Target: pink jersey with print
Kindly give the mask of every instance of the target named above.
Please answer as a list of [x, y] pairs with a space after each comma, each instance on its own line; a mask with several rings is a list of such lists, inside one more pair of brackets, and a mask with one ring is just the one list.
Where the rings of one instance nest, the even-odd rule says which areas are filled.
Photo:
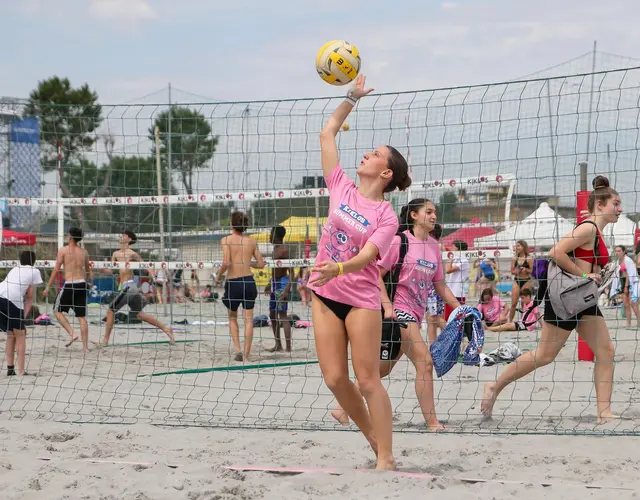
[[[409, 245], [399, 277], [394, 300], [393, 307], [398, 310], [412, 315], [420, 325], [425, 313], [430, 285], [435, 282], [444, 280], [444, 275], [439, 244], [434, 238], [430, 237], [426, 240], [419, 240], [408, 230], [403, 233], [407, 236]], [[393, 272], [392, 268], [398, 262], [401, 243], [400, 236], [395, 236], [389, 250], [377, 264], [388, 272]]]
[[497, 296], [493, 296], [491, 300], [487, 303], [480, 303], [477, 308], [483, 315], [483, 316], [486, 321], [493, 322], [497, 321], [500, 317], [501, 313], [505, 307], [505, 303]]
[[[391, 204], [385, 201], [375, 201], [365, 198], [358, 192], [354, 182], [346, 174], [338, 164], [326, 179], [330, 200], [329, 213], [318, 246], [316, 264], [325, 261], [345, 262], [356, 256], [368, 241], [372, 243], [378, 248], [379, 255], [383, 255], [388, 251], [390, 243], [397, 231], [398, 221]], [[367, 309], [381, 309], [379, 281], [379, 275], [374, 258], [367, 266], [360, 271], [339, 276], [322, 286], [307, 285], [320, 296], [355, 307]], [[308, 282], [313, 281], [319, 274], [312, 273]]]

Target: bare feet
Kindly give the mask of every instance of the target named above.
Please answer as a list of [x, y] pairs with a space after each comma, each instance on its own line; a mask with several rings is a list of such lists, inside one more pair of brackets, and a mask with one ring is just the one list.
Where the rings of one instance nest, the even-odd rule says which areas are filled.
[[167, 327], [163, 330], [165, 333], [169, 338], [169, 343], [170, 345], [174, 345], [175, 343], [175, 337], [172, 328], [168, 327]]
[[70, 347], [74, 342], [80, 338], [78, 335], [74, 335], [76, 336], [69, 336], [71, 337], [70, 339], [65, 345], [66, 348]]
[[275, 352], [283, 352], [283, 349], [281, 344], [277, 344], [272, 348], [265, 349], [266, 352], [274, 353]]
[[376, 466], [376, 470], [383, 471], [393, 471], [397, 470], [397, 464], [395, 459], [392, 456], [385, 459], [378, 458], [377, 464]]
[[596, 425], [602, 425], [607, 423], [613, 420], [618, 420], [622, 418], [618, 415], [613, 414], [610, 410], [606, 410], [602, 412], [601, 412], [596, 421]]
[[347, 426], [349, 425], [349, 417], [346, 412], [342, 409], [341, 408], [339, 409], [335, 409], [331, 411], [331, 416], [342, 425]]
[[438, 422], [434, 424], [428, 424], [427, 427], [427, 431], [436, 433], [439, 432], [444, 432], [453, 431], [454, 429], [449, 428]]
[[491, 383], [486, 383], [484, 389], [484, 393], [481, 405], [481, 413], [487, 418], [491, 418], [493, 409], [497, 396], [495, 388], [495, 384]]

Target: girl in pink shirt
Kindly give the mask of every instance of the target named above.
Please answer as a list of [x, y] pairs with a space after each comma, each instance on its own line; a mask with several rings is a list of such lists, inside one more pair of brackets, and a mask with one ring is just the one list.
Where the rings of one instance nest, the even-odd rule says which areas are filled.
[[[315, 293], [312, 303], [312, 315], [318, 360], [325, 382], [336, 398], [338, 402], [367, 438], [377, 456], [377, 469], [393, 470], [397, 467], [392, 451], [392, 410], [389, 397], [381, 382], [379, 370], [379, 350], [382, 322], [379, 281], [376, 260], [387, 252], [398, 227], [398, 222], [391, 204], [384, 199], [384, 194], [399, 189], [404, 190], [411, 184], [407, 163], [400, 153], [390, 146], [380, 146], [365, 155], [356, 171], [360, 181], [357, 187], [340, 167], [335, 137], [345, 120], [359, 99], [370, 93], [374, 89], [365, 89], [365, 76], [359, 75], [344, 101], [329, 119], [320, 135], [323, 172], [330, 194], [329, 214], [318, 245], [318, 255], [307, 286]], [[366, 403], [349, 377], [348, 358], [349, 343], [354, 371]]]
[[[383, 340], [380, 350], [380, 375], [386, 377], [405, 353], [412, 362], [416, 370], [415, 391], [429, 431], [442, 429], [435, 412], [433, 380], [433, 364], [428, 347], [420, 332], [420, 327], [426, 311], [429, 289], [432, 285], [445, 302], [455, 308], [461, 305], [445, 283], [439, 242], [429, 235], [436, 222], [436, 208], [430, 200], [420, 198], [411, 200], [407, 206], [403, 207], [400, 216], [400, 227], [407, 239], [408, 247], [399, 275], [394, 298], [392, 304], [385, 288], [383, 278], [389, 272], [394, 272], [400, 256], [401, 236], [395, 236], [389, 250], [378, 263], [381, 285], [381, 299], [385, 319], [393, 319], [401, 324], [398, 337]], [[347, 424], [348, 418], [341, 409], [337, 408], [331, 414], [342, 423]]]
[[479, 304], [477, 308], [482, 314], [486, 327], [497, 326], [507, 322], [507, 317], [509, 309], [506, 303], [501, 300], [498, 296], [495, 296], [492, 289], [487, 288], [482, 291]]
[[542, 316], [537, 305], [532, 299], [531, 291], [527, 288], [523, 288], [520, 292], [520, 307], [521, 313], [520, 320], [512, 322], [507, 322], [503, 324], [490, 326], [486, 329], [489, 331], [496, 332], [517, 331], [531, 331], [536, 329]]

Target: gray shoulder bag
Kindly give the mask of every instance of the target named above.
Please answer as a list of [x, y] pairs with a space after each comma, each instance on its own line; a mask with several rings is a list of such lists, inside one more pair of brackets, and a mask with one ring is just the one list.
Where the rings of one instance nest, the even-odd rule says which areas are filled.
[[[583, 311], [596, 305], [598, 301], [598, 286], [596, 282], [589, 278], [583, 278], [567, 272], [560, 267], [551, 259], [548, 268], [547, 276], [548, 284], [548, 294], [551, 305], [557, 317], [563, 320], [574, 318]], [[594, 258], [592, 262], [592, 273], [594, 268], [596, 260], [599, 255], [599, 232], [597, 229], [594, 247]], [[582, 222], [596, 224], [591, 220]], [[571, 259], [575, 261], [575, 257]]]

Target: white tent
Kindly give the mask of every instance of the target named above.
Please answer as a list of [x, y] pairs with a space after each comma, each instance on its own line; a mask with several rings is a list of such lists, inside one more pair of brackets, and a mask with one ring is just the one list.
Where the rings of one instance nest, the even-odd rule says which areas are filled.
[[622, 214], [617, 223], [611, 224], [604, 229], [604, 235], [605, 241], [608, 247], [612, 247], [616, 245], [623, 245], [631, 251], [634, 249], [635, 237], [636, 223], [634, 222], [623, 214]]
[[514, 222], [502, 232], [489, 236], [475, 239], [475, 244], [476, 248], [491, 247], [507, 247], [511, 248], [517, 240], [523, 240], [527, 242], [529, 246], [535, 246], [536, 248], [553, 246], [562, 236], [572, 231], [574, 226], [571, 222], [556, 214], [554, 210], [544, 201], [534, 212], [521, 221]]

